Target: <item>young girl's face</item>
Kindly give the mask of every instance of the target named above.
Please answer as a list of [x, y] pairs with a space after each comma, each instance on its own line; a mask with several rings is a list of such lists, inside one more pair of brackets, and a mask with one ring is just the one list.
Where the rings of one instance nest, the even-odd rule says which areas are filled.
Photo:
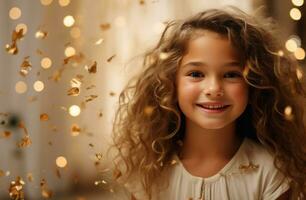
[[204, 129], [220, 129], [233, 124], [238, 117], [243, 113], [248, 103], [248, 87], [243, 77], [243, 68], [241, 65], [240, 58], [237, 52], [226, 37], [214, 32], [204, 30], [201, 35], [189, 41], [186, 54], [182, 58], [176, 77], [178, 100], [179, 106], [186, 118], [186, 124], [191, 124]]

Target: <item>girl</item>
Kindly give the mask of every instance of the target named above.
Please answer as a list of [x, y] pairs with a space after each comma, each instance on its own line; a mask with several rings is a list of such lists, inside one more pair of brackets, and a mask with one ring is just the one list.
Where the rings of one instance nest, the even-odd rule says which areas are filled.
[[296, 63], [277, 42], [271, 30], [271, 24], [262, 24], [256, 19], [235, 8], [228, 8], [223, 10], [213, 9], [202, 12], [184, 21], [175, 21], [168, 24], [156, 47], [146, 53], [143, 65], [144, 69], [135, 82], [130, 82], [120, 95], [114, 126], [114, 143], [117, 153], [115, 177], [131, 191], [133, 199], [164, 199], [177, 200], [214, 199], [218, 200], [235, 199], [286, 199], [290, 196], [294, 199], [305, 197], [306, 158], [305, 153], [305, 128], [303, 120], [303, 104], [305, 100], [305, 91], [301, 82], [301, 72]]

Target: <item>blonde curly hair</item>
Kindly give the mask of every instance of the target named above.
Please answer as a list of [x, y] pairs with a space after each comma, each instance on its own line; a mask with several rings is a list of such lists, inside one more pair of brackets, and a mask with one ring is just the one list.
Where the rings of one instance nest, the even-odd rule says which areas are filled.
[[[169, 168], [172, 156], [180, 150], [180, 142], [184, 137], [184, 116], [178, 107], [175, 81], [176, 73], [182, 57], [186, 52], [188, 42], [196, 36], [197, 30], [209, 30], [226, 36], [241, 55], [245, 67], [244, 72], [244, 77], [249, 86], [250, 92], [249, 104], [244, 112], [237, 121], [238, 133], [258, 141], [275, 154], [275, 166], [291, 180], [293, 195], [305, 194], [306, 161], [305, 150], [305, 128], [303, 118], [303, 110], [305, 99], [305, 90], [300, 76], [298, 76], [301, 71], [298, 67], [298, 63], [288, 54], [280, 44], [279, 40], [275, 38], [273, 30], [274, 25], [270, 21], [264, 24], [259, 23], [260, 19], [248, 15], [236, 8], [231, 7], [223, 9], [211, 9], [200, 13], [186, 20], [169, 22], [166, 27], [157, 45], [144, 55], [143, 70], [136, 80], [130, 81], [120, 95], [118, 109], [116, 113], [113, 129], [114, 143], [117, 152], [115, 167], [122, 170], [121, 166], [126, 167], [121, 177], [127, 183], [133, 175], [137, 175], [146, 194], [151, 198], [153, 185], [157, 183], [161, 174]], [[292, 112], [287, 115], [283, 110], [289, 106]]]

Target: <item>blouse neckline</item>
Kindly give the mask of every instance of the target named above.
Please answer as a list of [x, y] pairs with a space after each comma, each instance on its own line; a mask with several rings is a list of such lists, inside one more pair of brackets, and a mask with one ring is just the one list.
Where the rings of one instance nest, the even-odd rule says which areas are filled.
[[178, 162], [179, 166], [182, 170], [184, 174], [192, 179], [196, 180], [200, 180], [206, 182], [214, 182], [220, 178], [223, 175], [230, 170], [235, 163], [237, 159], [238, 156], [239, 158], [239, 155], [244, 147], [247, 139], [245, 138], [243, 138], [243, 140], [239, 148], [229, 162], [220, 170], [216, 174], [206, 178], [194, 175], [189, 172], [185, 167], [177, 155], [175, 155], [176, 159]]

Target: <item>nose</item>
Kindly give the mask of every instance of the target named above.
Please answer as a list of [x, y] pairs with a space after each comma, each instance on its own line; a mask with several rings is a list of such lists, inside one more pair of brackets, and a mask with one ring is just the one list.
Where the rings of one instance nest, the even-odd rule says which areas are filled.
[[221, 84], [220, 81], [215, 78], [214, 78], [210, 80], [207, 80], [207, 84], [205, 84], [203, 91], [206, 96], [215, 97], [222, 97], [224, 95], [224, 91], [222, 86], [222, 82]]

